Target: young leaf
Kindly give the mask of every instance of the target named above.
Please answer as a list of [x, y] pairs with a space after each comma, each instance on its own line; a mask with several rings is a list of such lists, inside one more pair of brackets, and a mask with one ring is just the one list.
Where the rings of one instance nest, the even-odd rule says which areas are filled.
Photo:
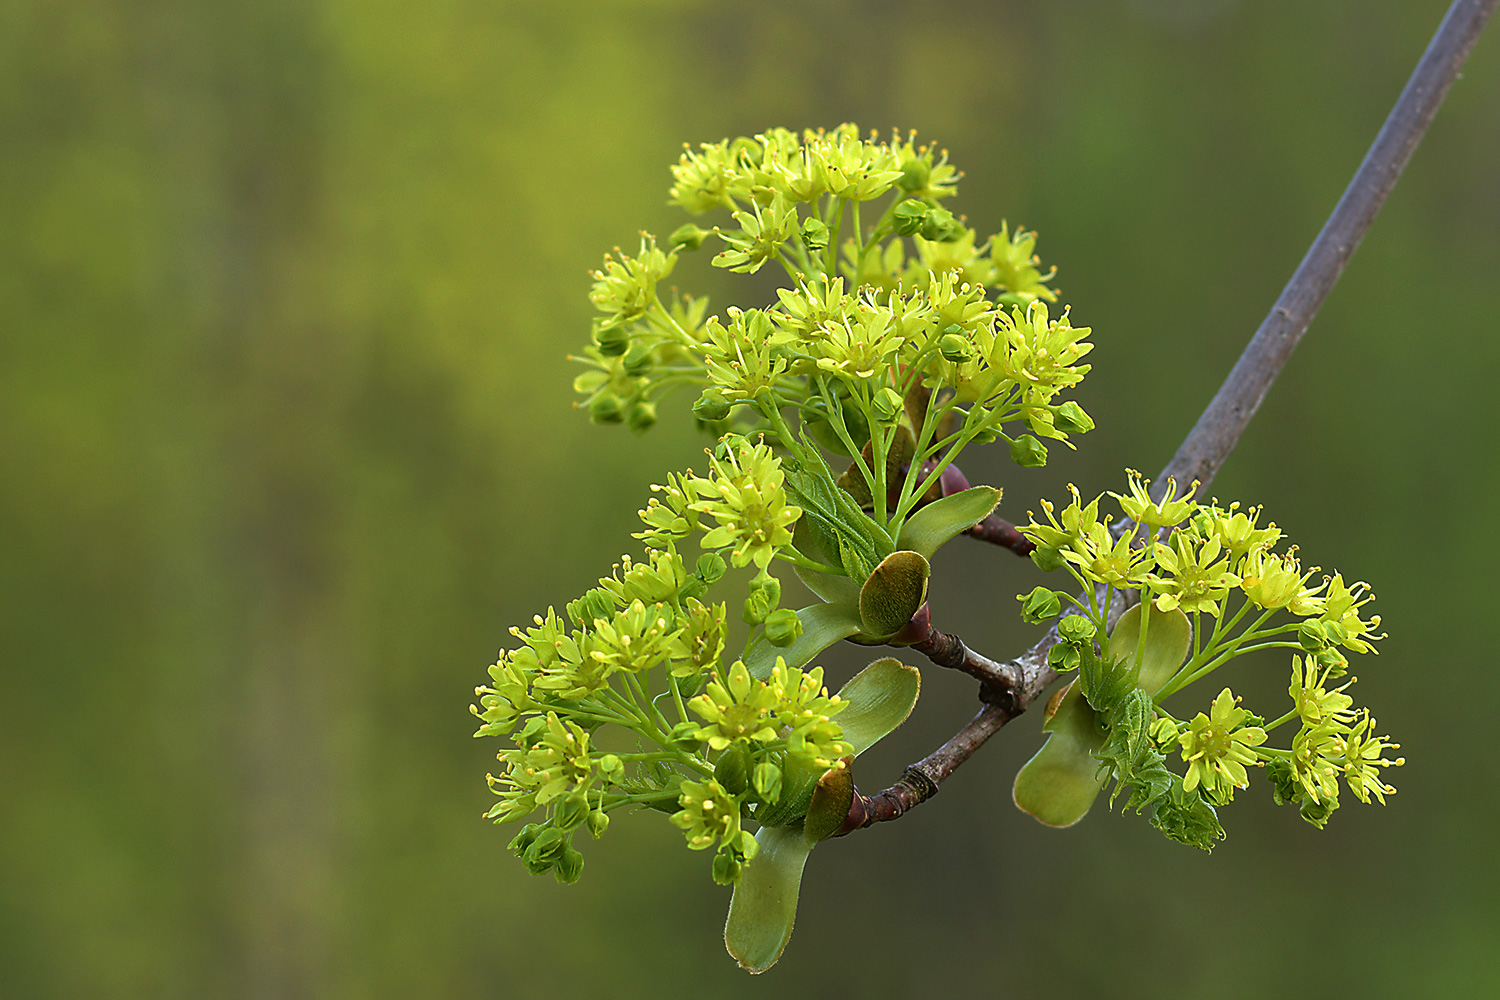
[[990, 486], [976, 486], [940, 499], [919, 509], [905, 522], [898, 537], [897, 548], [915, 551], [930, 559], [937, 550], [950, 539], [982, 520], [995, 509], [1001, 498], [1001, 491]]
[[920, 671], [893, 658], [883, 658], [870, 664], [848, 681], [838, 693], [839, 697], [851, 703], [836, 718], [843, 731], [843, 738], [853, 746], [854, 755], [862, 753], [902, 724], [912, 711], [918, 699], [921, 683]]
[[919, 553], [901, 550], [890, 553], [873, 569], [860, 591], [859, 611], [865, 635], [877, 638], [891, 636], [907, 624], [926, 599], [930, 567], [928, 561]]
[[801, 878], [808, 855], [815, 844], [800, 827], [768, 827], [760, 828], [756, 836], [759, 849], [743, 870], [733, 892], [725, 927], [725, 942], [728, 952], [749, 972], [757, 974], [770, 968], [778, 960], [790, 938], [794, 924]]
[[1075, 683], [1065, 690], [1043, 728], [1050, 733], [1046, 742], [1018, 773], [1013, 786], [1013, 798], [1016, 806], [1050, 827], [1066, 827], [1078, 822], [1089, 810], [1104, 784], [1099, 775], [1099, 762], [1093, 755], [1105, 740], [1098, 726], [1096, 714], [1083, 697], [1080, 684]]

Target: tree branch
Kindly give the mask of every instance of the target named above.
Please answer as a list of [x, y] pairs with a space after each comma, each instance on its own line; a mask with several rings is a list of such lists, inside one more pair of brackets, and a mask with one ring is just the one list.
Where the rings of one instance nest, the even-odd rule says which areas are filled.
[[[1337, 206], [1214, 398], [1152, 487], [1152, 495], [1159, 499], [1170, 477], [1184, 484], [1196, 479], [1204, 489], [1211, 483], [1380, 210], [1500, 0], [1455, 0]], [[1024, 711], [1057, 676], [1046, 664], [1047, 653], [1057, 640], [1055, 627], [1029, 651], [1002, 665], [969, 651], [958, 638], [929, 628], [929, 635], [914, 647], [941, 665], [958, 667], [981, 679], [982, 710], [952, 738], [922, 760], [907, 767], [900, 781], [871, 797], [856, 794], [842, 833], [896, 818], [935, 794], [945, 779], [1012, 718]], [[1110, 609], [1112, 618], [1123, 612], [1126, 602], [1120, 597]], [[969, 532], [984, 538], [989, 518]]]
[[1184, 485], [1195, 479], [1206, 489], [1216, 475], [1353, 254], [1404, 169], [1499, 0], [1455, 0], [1337, 206], [1208, 407], [1152, 487], [1153, 496], [1164, 490], [1169, 477]]

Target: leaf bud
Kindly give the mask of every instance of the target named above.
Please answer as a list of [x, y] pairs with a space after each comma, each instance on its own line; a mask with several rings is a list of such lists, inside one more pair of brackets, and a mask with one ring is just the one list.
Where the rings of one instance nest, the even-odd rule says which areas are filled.
[[715, 422], [725, 419], [729, 414], [732, 406], [717, 389], [706, 389], [692, 406], [693, 413], [701, 420], [708, 422]]
[[1016, 464], [1024, 468], [1039, 468], [1045, 466], [1047, 458], [1047, 450], [1035, 436], [1026, 433], [1010, 443], [1010, 451], [1012, 459]]
[[1057, 429], [1065, 433], [1073, 433], [1082, 434], [1092, 430], [1095, 426], [1094, 422], [1078, 403], [1071, 401], [1066, 401], [1053, 412], [1054, 425]]
[[1096, 624], [1086, 616], [1079, 614], [1071, 614], [1061, 618], [1057, 625], [1059, 636], [1065, 641], [1071, 643], [1079, 643], [1093, 639], [1097, 632]]
[[588, 408], [590, 418], [592, 422], [602, 424], [614, 424], [622, 422], [624, 416], [621, 401], [615, 394], [608, 392], [600, 392], [589, 401]]
[[602, 837], [610, 822], [610, 817], [600, 808], [590, 813], [587, 820], [587, 826], [591, 836], [595, 839]]
[[939, 349], [943, 358], [950, 363], [959, 364], [973, 360], [973, 349], [967, 339], [957, 333], [950, 332], [944, 334], [939, 341]]
[[645, 344], [635, 344], [629, 348], [622, 358], [622, 367], [626, 375], [633, 377], [640, 377], [650, 371], [653, 366], [652, 348]]
[[553, 808], [552, 823], [561, 830], [571, 830], [585, 823], [589, 813], [587, 798], [583, 792], [579, 791], [558, 800]]
[[1034, 564], [1045, 572], [1052, 572], [1063, 567], [1066, 561], [1058, 548], [1047, 546], [1039, 546], [1031, 552], [1030, 557]]
[[830, 232], [828, 226], [817, 218], [809, 217], [802, 222], [801, 229], [801, 239], [804, 246], [811, 252], [818, 252], [827, 248], [830, 237]]
[[796, 613], [790, 609], [778, 609], [766, 617], [765, 624], [765, 633], [768, 640], [774, 647], [785, 648], [793, 644], [803, 634], [803, 625]]
[[780, 767], [770, 762], [761, 762], [752, 770], [751, 783], [757, 795], [765, 802], [773, 804], [779, 801], [783, 780], [783, 773]]
[[581, 877], [585, 859], [581, 852], [565, 843], [564, 848], [556, 861], [553, 871], [558, 882], [565, 884], [572, 884], [577, 882]]
[[891, 387], [887, 387], [874, 394], [872, 401], [872, 408], [876, 416], [882, 420], [889, 421], [902, 412], [904, 404], [902, 395]]
[[925, 203], [915, 199], [908, 199], [898, 204], [893, 213], [893, 228], [898, 235], [905, 236], [910, 236], [920, 232], [925, 223], [929, 209]]
[[707, 237], [712, 234], [710, 230], [689, 223], [681, 226], [672, 232], [669, 238], [670, 247], [675, 250], [697, 251]]
[[633, 405], [630, 410], [627, 422], [631, 430], [638, 433], [644, 432], [657, 422], [657, 410], [655, 404], [645, 401], [640, 401]]
[[1021, 613], [1023, 620], [1031, 624], [1040, 624], [1058, 615], [1061, 610], [1061, 602], [1057, 593], [1043, 586], [1037, 586], [1027, 594], [1016, 595], [1022, 603]]
[[921, 159], [911, 158], [901, 165], [901, 176], [897, 183], [904, 191], [919, 191], [927, 186], [930, 175], [930, 169], [927, 163]]
[[725, 749], [715, 766], [714, 777], [727, 791], [734, 795], [742, 794], [750, 785], [751, 754], [747, 747], [735, 742]]
[[596, 328], [594, 332], [594, 338], [600, 353], [607, 357], [614, 357], [624, 354], [629, 344], [630, 337], [629, 332], [623, 324], [617, 323], [610, 323]]

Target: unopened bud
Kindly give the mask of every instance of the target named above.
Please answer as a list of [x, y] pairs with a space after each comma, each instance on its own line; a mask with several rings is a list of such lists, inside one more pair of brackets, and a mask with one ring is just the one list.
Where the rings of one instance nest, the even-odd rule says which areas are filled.
[[1024, 620], [1031, 624], [1040, 624], [1058, 615], [1061, 610], [1061, 602], [1057, 593], [1045, 587], [1037, 586], [1027, 594], [1017, 596], [1022, 603], [1021, 613]]
[[1065, 433], [1086, 433], [1095, 427], [1094, 421], [1075, 401], [1067, 401], [1053, 411], [1054, 425], [1057, 429]]
[[803, 624], [795, 612], [789, 609], [778, 609], [767, 616], [764, 625], [767, 640], [774, 646], [782, 648], [791, 646], [803, 633]]
[[960, 364], [973, 359], [973, 349], [967, 339], [956, 333], [946, 333], [939, 339], [939, 349], [943, 358], [951, 363]]
[[1018, 465], [1024, 468], [1039, 468], [1045, 466], [1047, 459], [1047, 450], [1035, 436], [1027, 434], [1019, 437], [1011, 442], [1010, 449], [1012, 460]]
[[893, 214], [893, 228], [898, 235], [909, 236], [916, 234], [921, 230], [927, 219], [929, 208], [925, 203], [915, 199], [908, 199], [898, 204]]
[[1097, 629], [1093, 621], [1081, 614], [1070, 614], [1059, 620], [1057, 627], [1059, 635], [1064, 641], [1071, 643], [1080, 643], [1091, 639], [1097, 634]]
[[890, 387], [886, 387], [874, 395], [872, 402], [872, 408], [876, 416], [883, 420], [890, 420], [899, 414], [903, 408], [903, 398], [900, 393]]
[[565, 884], [576, 883], [581, 877], [585, 859], [581, 852], [573, 848], [569, 845], [565, 845], [564, 850], [557, 859], [553, 869], [554, 875], [558, 882]]
[[626, 375], [633, 377], [639, 377], [649, 372], [653, 365], [652, 349], [644, 344], [635, 344], [628, 349], [622, 359], [622, 367]]
[[658, 420], [656, 406], [652, 403], [645, 401], [640, 401], [632, 406], [627, 421], [631, 430], [638, 433], [643, 432], [655, 424]]
[[677, 250], [695, 251], [700, 248], [705, 239], [710, 235], [711, 231], [689, 223], [676, 228], [669, 238], [669, 243], [672, 249]]
[[801, 228], [801, 239], [803, 244], [809, 251], [818, 252], [827, 248], [830, 237], [830, 232], [828, 226], [816, 218], [810, 217], [803, 221]]
[[629, 345], [629, 333], [624, 325], [617, 323], [613, 323], [595, 328], [594, 338], [600, 352], [607, 357], [614, 357], [624, 354]]
[[593, 422], [601, 424], [613, 424], [622, 422], [624, 415], [620, 398], [609, 392], [601, 392], [594, 396], [588, 404], [589, 417]]
[[901, 176], [897, 183], [904, 191], [919, 191], [926, 187], [930, 176], [930, 168], [923, 160], [912, 158], [901, 165]]
[[731, 405], [717, 390], [709, 389], [704, 391], [693, 405], [692, 409], [694, 414], [701, 420], [712, 423], [725, 419], [731, 411]]

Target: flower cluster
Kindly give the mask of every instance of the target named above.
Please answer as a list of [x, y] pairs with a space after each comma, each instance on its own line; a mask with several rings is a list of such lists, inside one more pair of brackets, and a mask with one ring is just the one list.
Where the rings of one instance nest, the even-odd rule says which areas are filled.
[[[1249, 783], [1249, 768], [1266, 766], [1278, 802], [1299, 802], [1304, 817], [1321, 827], [1338, 803], [1339, 777], [1361, 803], [1395, 792], [1380, 776], [1380, 768], [1402, 764], [1383, 755], [1397, 746], [1374, 734], [1374, 720], [1345, 693], [1354, 679], [1329, 687], [1349, 670], [1349, 654], [1373, 653], [1381, 618], [1363, 612], [1373, 598], [1366, 584], [1347, 585], [1339, 573], [1314, 581], [1317, 567], [1304, 568], [1294, 549], [1277, 552], [1284, 535], [1274, 523], [1260, 524], [1261, 509], [1197, 502], [1194, 488], [1179, 497], [1175, 483], [1156, 491], [1129, 469], [1127, 494], [1111, 494], [1125, 518], [1117, 522], [1099, 511], [1104, 494], [1085, 503], [1074, 488], [1071, 502], [1061, 510], [1043, 502], [1043, 520], [1034, 519], [1021, 530], [1038, 546], [1032, 557], [1042, 569], [1065, 569], [1091, 598], [1039, 587], [1020, 597], [1027, 621], [1045, 621], [1070, 605], [1091, 625], [1086, 629], [1069, 627], [1051, 656], [1054, 667], [1068, 669], [1089, 662], [1094, 635], [1103, 635], [1110, 590], [1139, 590], [1146, 623], [1179, 616], [1182, 636], [1193, 635], [1192, 649], [1174, 657], [1167, 673], [1150, 681], [1150, 712], [1134, 714], [1125, 725], [1146, 729], [1163, 750], [1178, 750], [1188, 770], [1181, 780], [1182, 795], [1200, 794], [1209, 806], [1222, 806]], [[1190, 721], [1179, 722], [1162, 705], [1169, 697], [1244, 653], [1267, 648], [1292, 649], [1291, 711], [1269, 723], [1241, 706], [1228, 687]], [[1301, 723], [1288, 749], [1266, 746], [1269, 734], [1292, 721]], [[1115, 767], [1116, 776], [1128, 783], [1127, 767]], [[1127, 734], [1112, 742], [1131, 743]]]

